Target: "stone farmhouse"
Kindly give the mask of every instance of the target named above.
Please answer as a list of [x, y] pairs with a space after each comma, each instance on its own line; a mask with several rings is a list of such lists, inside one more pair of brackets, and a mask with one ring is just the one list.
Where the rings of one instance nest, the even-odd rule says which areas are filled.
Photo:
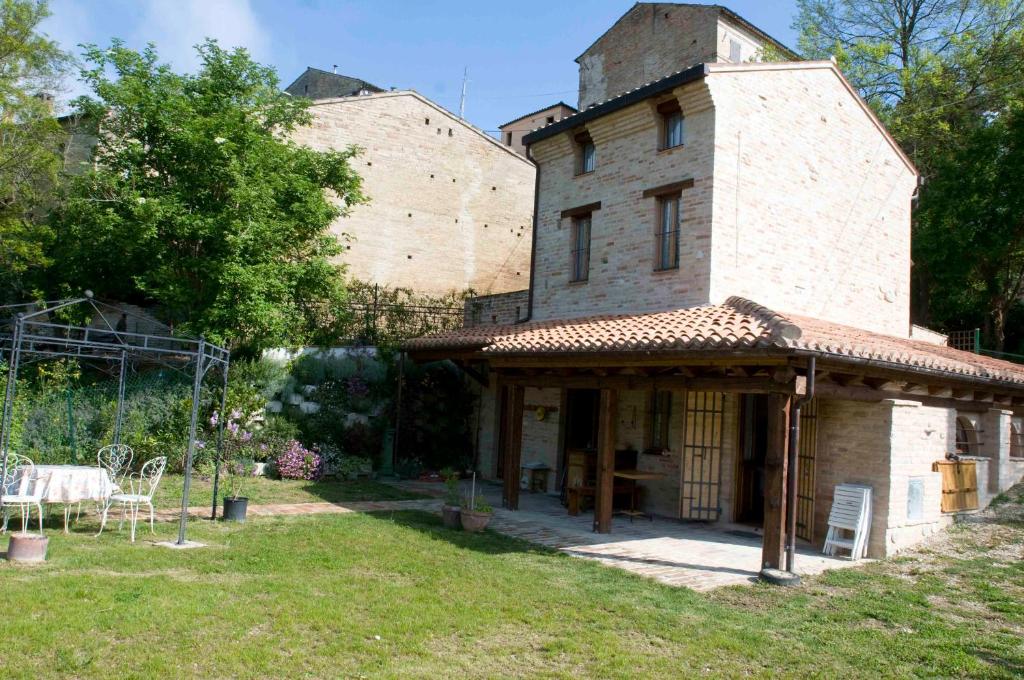
[[482, 295], [521, 289], [528, 283], [535, 173], [532, 162], [413, 90], [387, 91], [359, 79], [310, 68], [285, 89], [288, 93], [313, 99], [313, 125], [294, 131], [295, 142], [320, 150], [342, 149], [356, 143], [363, 151], [353, 162], [371, 201], [338, 220], [332, 229], [347, 238], [343, 259], [351, 276], [364, 281], [435, 295], [471, 288]]
[[[463, 329], [412, 340], [406, 347], [415, 359], [451, 358], [481, 385], [477, 470], [486, 477], [502, 480], [505, 507], [518, 508], [521, 478], [533, 467], [550, 468], [543, 491], [561, 496], [570, 513], [594, 508], [594, 530], [609, 533], [614, 512], [624, 509], [684, 520], [745, 525], [763, 533], [762, 567], [782, 567], [785, 547], [823, 543], [836, 484], [855, 483], [872, 487], [869, 555], [890, 555], [953, 522], [947, 501], [975, 487], [980, 505], [1024, 475], [1019, 412], [1024, 405], [1024, 367], [947, 347], [942, 336], [912, 326], [909, 319], [910, 221], [919, 173], [832, 61], [797, 61], [790, 51], [723, 7], [639, 2], [580, 57], [580, 111], [526, 135], [523, 141], [537, 168], [537, 199], [528, 290], [470, 300]], [[950, 453], [966, 458], [964, 488], [950, 489], [942, 471]], [[769, 48], [783, 60], [756, 61]]]

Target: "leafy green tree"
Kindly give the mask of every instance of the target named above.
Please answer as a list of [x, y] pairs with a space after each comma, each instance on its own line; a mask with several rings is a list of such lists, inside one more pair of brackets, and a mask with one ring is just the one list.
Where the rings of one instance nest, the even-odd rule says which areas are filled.
[[86, 120], [93, 121], [97, 138], [94, 168], [72, 180], [51, 221], [56, 232], [54, 276], [65, 290], [93, 289], [96, 295], [157, 305], [167, 320], [217, 342], [254, 350], [271, 345], [313, 343], [331, 335], [333, 325], [343, 318], [345, 293], [342, 267], [332, 261], [342, 250], [329, 225], [364, 199], [360, 179], [348, 163], [359, 150], [317, 152], [289, 141], [289, 132], [312, 122], [308, 101], [283, 94], [273, 69], [254, 62], [245, 50], [226, 51], [210, 40], [196, 47], [202, 63], [196, 75], [178, 74], [160, 61], [153, 45], [137, 53], [116, 40], [108, 50], [87, 45], [82, 76], [94, 93], [76, 102]]
[[913, 223], [913, 319], [917, 322], [949, 331], [980, 325], [985, 329], [984, 344], [1002, 350], [1014, 311], [1019, 305], [1024, 257], [1014, 225], [1022, 219], [1021, 204], [1009, 200], [1005, 190], [1017, 190], [1013, 182], [999, 186], [992, 177], [1010, 178], [1015, 162], [1013, 143], [1022, 91], [1020, 75], [1024, 70], [1024, 0], [799, 0], [799, 12], [794, 26], [800, 31], [800, 48], [810, 57], [836, 56], [841, 68], [875, 109], [921, 171], [924, 181]]
[[33, 287], [33, 276], [46, 264], [45, 245], [53, 236], [40, 218], [59, 166], [62, 131], [52, 114], [50, 104], [69, 59], [54, 42], [39, 34], [38, 25], [49, 13], [45, 2], [30, 0], [1, 0], [0, 5], [0, 198], [0, 303], [26, 300]]

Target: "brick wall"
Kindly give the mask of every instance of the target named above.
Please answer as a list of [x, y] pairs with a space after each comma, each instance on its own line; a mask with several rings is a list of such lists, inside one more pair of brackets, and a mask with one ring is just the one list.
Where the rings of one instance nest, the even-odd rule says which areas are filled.
[[[591, 173], [575, 175], [575, 150], [570, 134], [559, 135], [531, 145], [531, 153], [540, 166], [536, 257], [534, 280], [534, 319], [579, 317], [590, 314], [654, 311], [700, 304], [709, 299], [711, 239], [711, 176], [714, 148], [714, 117], [706, 87], [700, 82], [681, 87], [676, 94], [686, 114], [685, 146], [658, 152], [657, 112], [646, 101], [597, 119], [586, 126], [596, 145], [596, 169]], [[654, 272], [657, 199], [642, 197], [644, 190], [691, 178], [695, 186], [683, 191], [679, 269]], [[592, 213], [590, 266], [588, 282], [570, 283], [572, 218], [561, 218], [562, 211], [599, 201], [602, 207]]]
[[583, 110], [591, 105], [616, 96], [646, 83], [704, 61], [714, 61], [717, 50], [718, 11], [712, 7], [659, 5], [647, 3], [636, 5], [579, 57], [579, 109]]
[[525, 318], [528, 310], [529, 289], [470, 298], [466, 301], [464, 307], [464, 327], [498, 324], [502, 325], [515, 323]]
[[917, 179], [829, 63], [799, 67], [746, 64], [738, 68], [716, 64], [707, 80], [715, 106], [714, 208], [711, 302], [719, 302], [731, 295], [746, 296], [772, 309], [815, 317], [902, 337], [909, 335], [910, 212]]
[[354, 143], [365, 150], [352, 164], [364, 181], [364, 190], [371, 200], [334, 224], [331, 230], [353, 237], [341, 259], [354, 277], [383, 285], [402, 286], [433, 294], [470, 288], [484, 294], [520, 289], [528, 285], [535, 169], [529, 161], [412, 92], [391, 92], [367, 96], [319, 101], [312, 106], [313, 125], [295, 131], [294, 140], [319, 150], [342, 149]]
[[[935, 532], [950, 521], [941, 514], [941, 474], [932, 471], [932, 463], [943, 459], [949, 447], [949, 423], [956, 413], [949, 409], [924, 406], [917, 402], [900, 400], [861, 402], [822, 400], [819, 405], [819, 437], [816, 464], [815, 535], [817, 544], [824, 539], [835, 486], [842, 483], [866, 484], [873, 488], [872, 524], [869, 539], [869, 556], [880, 557], [894, 553]], [[912, 478], [923, 482], [923, 513], [919, 520], [908, 519], [908, 489]]]
[[[575, 151], [570, 133], [541, 140], [530, 147], [540, 169], [533, 317], [540, 319], [664, 310], [720, 301], [738, 294], [782, 312], [805, 315], [907, 338], [909, 330], [910, 202], [917, 179], [829, 62], [807, 64], [716, 66], [708, 77], [664, 95], [677, 98], [685, 115], [684, 146], [658, 152], [658, 98], [642, 102], [586, 123], [596, 148], [596, 170], [575, 176]], [[683, 190], [679, 270], [654, 271], [657, 198], [642, 198], [643, 190], [691, 178], [694, 187]], [[561, 218], [562, 211], [600, 201], [592, 216], [589, 281], [570, 283], [572, 218]]]

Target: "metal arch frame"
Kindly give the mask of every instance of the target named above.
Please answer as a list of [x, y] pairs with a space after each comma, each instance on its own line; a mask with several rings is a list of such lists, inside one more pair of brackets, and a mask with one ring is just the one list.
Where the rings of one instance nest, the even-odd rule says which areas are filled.
[[[203, 381], [210, 368], [222, 368], [221, 405], [222, 416], [226, 404], [230, 351], [199, 337], [175, 336], [172, 328], [146, 317], [146, 323], [158, 325], [163, 334], [121, 331], [111, 327], [101, 307], [119, 314], [141, 318], [125, 309], [96, 300], [87, 292], [85, 297], [45, 302], [42, 308], [34, 303], [0, 306], [0, 359], [6, 351], [9, 358], [7, 381], [0, 418], [0, 451], [2, 458], [1, 474], [6, 476], [18, 372], [21, 361], [67, 358], [90, 361], [101, 360], [119, 364], [118, 396], [114, 432], [114, 443], [120, 443], [128, 362], [130, 358], [145, 358], [186, 374], [191, 373], [193, 385], [188, 444], [186, 454], [181, 511], [177, 544], [185, 545], [192, 469], [198, 425], [199, 402]], [[106, 328], [50, 321], [53, 312], [78, 306], [90, 308], [98, 314]], [[219, 465], [223, 444], [223, 416], [218, 420], [218, 429], [211, 519], [215, 519], [219, 478]], [[4, 491], [0, 487], [0, 500]]]

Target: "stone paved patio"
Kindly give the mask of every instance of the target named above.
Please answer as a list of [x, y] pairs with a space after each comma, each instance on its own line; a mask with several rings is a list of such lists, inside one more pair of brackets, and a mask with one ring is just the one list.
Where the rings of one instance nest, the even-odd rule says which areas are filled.
[[[761, 540], [749, 527], [733, 525], [710, 525], [659, 519], [652, 520], [638, 519], [631, 523], [627, 517], [615, 516], [611, 534], [597, 534], [592, 531], [593, 513], [570, 517], [554, 496], [524, 493], [520, 497], [520, 510], [512, 512], [500, 508], [501, 488], [494, 484], [482, 484], [477, 488], [496, 509], [490, 528], [505, 534], [558, 550], [577, 557], [591, 559], [675, 586], [685, 586], [701, 592], [728, 585], [749, 584], [756, 580], [760, 568]], [[829, 569], [850, 567], [858, 564], [847, 559], [827, 557], [809, 546], [798, 547], [797, 572], [801, 574], [817, 574]], [[401, 487], [424, 493], [441, 493], [441, 484], [402, 482]]]

